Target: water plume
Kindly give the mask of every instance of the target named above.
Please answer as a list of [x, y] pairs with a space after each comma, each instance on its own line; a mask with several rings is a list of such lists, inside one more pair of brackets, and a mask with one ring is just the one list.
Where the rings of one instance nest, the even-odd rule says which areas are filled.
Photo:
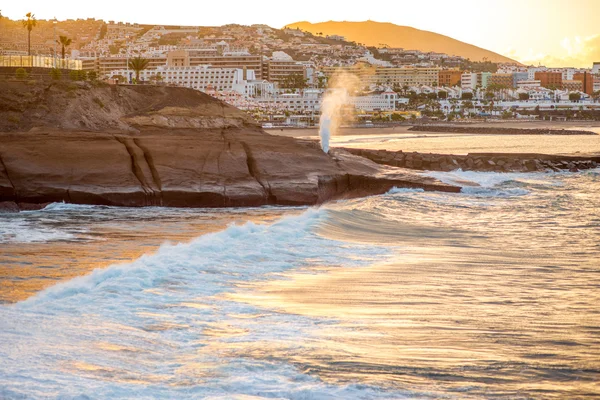
[[331, 77], [329, 83], [329, 87], [325, 94], [321, 107], [321, 114], [319, 132], [322, 150], [328, 154], [330, 143], [330, 138], [337, 133], [342, 123], [347, 120], [351, 119], [351, 116], [344, 112], [344, 106], [349, 103], [349, 93], [355, 91], [358, 86], [359, 81], [356, 75], [345, 73], [338, 73]]

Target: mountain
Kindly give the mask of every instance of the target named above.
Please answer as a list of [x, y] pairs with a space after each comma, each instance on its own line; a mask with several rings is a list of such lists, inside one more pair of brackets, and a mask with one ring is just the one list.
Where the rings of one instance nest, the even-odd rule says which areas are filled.
[[326, 35], [338, 35], [345, 36], [347, 40], [362, 43], [368, 46], [378, 46], [385, 44], [391, 47], [397, 47], [409, 50], [419, 50], [425, 52], [437, 52], [460, 56], [476, 61], [482, 61], [485, 57], [489, 61], [496, 62], [515, 63], [519, 62], [493, 52], [443, 35], [406, 26], [400, 26], [390, 23], [384, 23], [372, 21], [358, 22], [340, 22], [330, 21], [321, 23], [299, 22], [287, 25], [288, 28], [304, 30], [314, 34], [319, 33]]

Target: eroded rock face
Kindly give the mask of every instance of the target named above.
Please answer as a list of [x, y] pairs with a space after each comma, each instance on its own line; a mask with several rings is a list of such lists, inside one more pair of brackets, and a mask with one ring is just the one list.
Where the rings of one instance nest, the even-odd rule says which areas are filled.
[[0, 127], [8, 132], [0, 133], [0, 202], [5, 202], [0, 207], [9, 210], [28, 208], [51, 202], [124, 206], [217, 207], [275, 205], [312, 205], [335, 199], [384, 193], [393, 187], [419, 187], [429, 190], [459, 191], [460, 189], [414, 173], [384, 166], [341, 150], [332, 155], [323, 153], [317, 143], [299, 141], [293, 138], [268, 135], [243, 112], [202, 93], [190, 89], [146, 86], [92, 87], [88, 85], [32, 87], [30, 96], [22, 96], [26, 87], [8, 83], [0, 84], [0, 115], [20, 115]]
[[317, 144], [297, 141], [291, 138], [267, 135], [258, 129], [245, 129], [232, 128], [223, 130], [205, 130], [200, 134], [194, 130], [174, 130], [167, 134], [161, 130], [139, 134], [82, 132], [0, 133], [0, 201], [10, 201], [16, 203], [36, 203], [61, 202], [126, 206], [215, 207], [275, 205], [312, 205], [335, 199], [384, 193], [393, 187], [417, 187], [429, 190], [460, 191], [458, 187], [446, 185], [433, 179], [402, 170], [380, 166], [367, 159], [339, 150], [333, 156], [322, 153]]

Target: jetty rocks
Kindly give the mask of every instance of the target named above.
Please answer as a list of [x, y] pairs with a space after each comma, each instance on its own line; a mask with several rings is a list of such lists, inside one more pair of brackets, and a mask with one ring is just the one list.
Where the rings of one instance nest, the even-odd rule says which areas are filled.
[[450, 133], [475, 134], [506, 135], [596, 135], [595, 132], [582, 130], [560, 129], [534, 128], [520, 128], [498, 127], [485, 127], [463, 126], [453, 125], [431, 124], [424, 125], [413, 125], [408, 131], [423, 132]]
[[600, 156], [580, 157], [576, 156], [516, 153], [470, 153], [466, 155], [457, 155], [394, 151], [346, 148], [345, 150], [355, 155], [366, 158], [378, 164], [417, 170], [448, 171], [459, 169], [466, 171], [524, 172], [546, 171], [550, 170], [555, 171], [567, 170], [573, 172], [596, 168], [600, 165]]

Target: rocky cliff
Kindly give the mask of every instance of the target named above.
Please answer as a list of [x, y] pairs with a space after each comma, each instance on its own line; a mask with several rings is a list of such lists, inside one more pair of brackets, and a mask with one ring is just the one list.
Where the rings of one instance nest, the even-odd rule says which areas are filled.
[[203, 93], [189, 89], [154, 86], [93, 86], [89, 84], [56, 84], [44, 86], [13, 82], [0, 84], [0, 146], [0, 201], [5, 209], [21, 209], [56, 201], [124, 206], [223, 207], [232, 206], [287, 205], [311, 205], [334, 199], [382, 193], [395, 186], [423, 188], [429, 190], [459, 191], [459, 188], [401, 169], [381, 165], [341, 150], [328, 154], [323, 153], [316, 143], [299, 141], [292, 138], [268, 135], [244, 113]]

